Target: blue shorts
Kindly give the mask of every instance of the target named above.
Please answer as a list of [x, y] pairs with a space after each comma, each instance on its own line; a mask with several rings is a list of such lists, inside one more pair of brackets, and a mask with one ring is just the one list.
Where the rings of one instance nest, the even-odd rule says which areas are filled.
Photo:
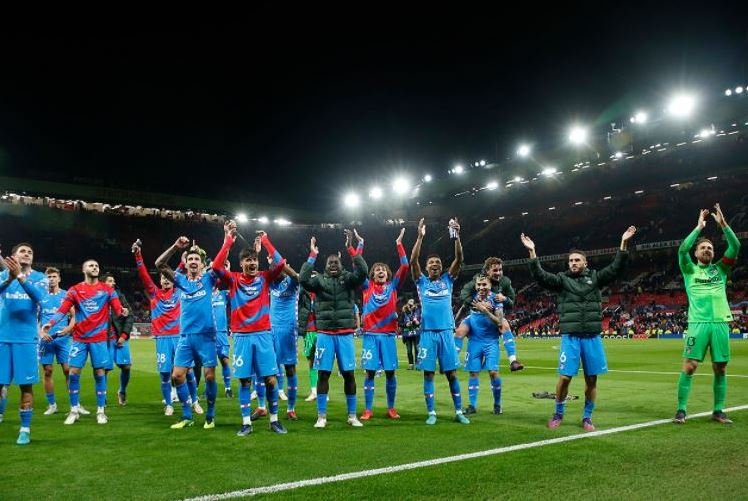
[[331, 335], [317, 332], [316, 347], [314, 363], [314, 368], [319, 370], [332, 372], [335, 358], [337, 358], [338, 367], [340, 371], [351, 371], [355, 369], [355, 351], [353, 339], [353, 334]]
[[131, 356], [129, 344], [129, 339], [124, 342], [122, 347], [118, 347], [116, 340], [111, 339], [108, 346], [109, 350], [110, 364], [108, 369], [112, 369], [115, 364], [119, 366], [122, 365], [131, 365]]
[[234, 341], [234, 352], [232, 365], [234, 377], [240, 379], [248, 379], [255, 375], [261, 377], [273, 376], [277, 374], [278, 368], [271, 330], [253, 333], [233, 333]]
[[209, 334], [194, 334], [196, 335], [181, 334], [175, 351], [174, 367], [190, 368], [194, 367], [194, 361], [197, 359], [204, 368], [215, 368], [217, 363], [215, 333]]
[[219, 359], [228, 358], [230, 357], [230, 349], [229, 336], [227, 331], [216, 331], [216, 352]]
[[578, 372], [581, 359], [583, 371], [586, 376], [592, 376], [604, 374], [608, 371], [606, 356], [602, 340], [599, 335], [591, 338], [583, 338], [575, 336], [572, 334], [563, 334], [560, 347], [558, 373], [561, 375], [570, 377], [575, 376]]
[[481, 370], [498, 371], [499, 367], [500, 352], [499, 347], [498, 340], [489, 341], [468, 339], [467, 351], [465, 354], [465, 370], [471, 372], [480, 372]]
[[156, 353], [157, 371], [166, 373], [167, 372], [171, 373], [173, 368], [176, 349], [179, 339], [179, 335], [171, 335], [169, 336], [159, 336], [155, 337], [156, 345]]
[[68, 362], [72, 336], [66, 335], [66, 336], [54, 338], [51, 342], [40, 341], [39, 346], [39, 362], [43, 365], [53, 365], [56, 358], [58, 364], [67, 364]]
[[8, 385], [14, 382], [19, 385], [29, 385], [38, 383], [39, 379], [37, 357], [37, 344], [33, 343], [0, 343], [0, 385]]
[[398, 369], [398, 363], [396, 343], [396, 336], [393, 334], [374, 334], [364, 333], [363, 339], [362, 360], [362, 369], [375, 371], [381, 368], [387, 371]]
[[436, 363], [438, 359], [441, 372], [445, 372], [455, 370], [458, 366], [453, 329], [447, 330], [424, 330], [421, 334], [418, 346], [417, 363], [417, 367], [423, 371], [436, 372]]
[[83, 342], [74, 340], [70, 350], [69, 366], [72, 368], [81, 368], [85, 366], [86, 360], [90, 352], [91, 364], [94, 369], [105, 369], [112, 366], [106, 341], [102, 341], [90, 343]]
[[295, 329], [273, 329], [273, 334], [278, 365], [297, 365], [297, 334]]

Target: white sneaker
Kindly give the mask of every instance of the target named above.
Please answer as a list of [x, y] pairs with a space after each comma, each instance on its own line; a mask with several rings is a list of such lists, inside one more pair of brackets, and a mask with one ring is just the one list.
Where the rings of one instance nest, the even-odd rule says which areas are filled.
[[257, 399], [257, 392], [254, 390], [253, 390], [250, 397], [250, 400], [254, 400]]
[[195, 402], [192, 404], [192, 408], [195, 413], [199, 415], [205, 414], [204, 413], [203, 409], [200, 405], [199, 402]]
[[286, 401], [289, 399], [283, 390], [279, 390], [279, 398], [284, 401]]
[[174, 410], [173, 406], [169, 405], [168, 404], [165, 408], [164, 413], [165, 416], [171, 416], [174, 414]]
[[75, 411], [76, 410], [71, 410], [67, 416], [64, 422], [65, 425], [71, 425], [75, 423], [79, 418], [79, 412]]
[[85, 409], [82, 405], [78, 405], [77, 408], [77, 410], [78, 414], [83, 415], [90, 415], [91, 413], [91, 412]]
[[51, 415], [56, 413], [57, 411], [57, 407], [56, 403], [48, 406], [48, 407], [43, 414], [46, 415]]
[[363, 425], [355, 415], [354, 416], [350, 416], [347, 421], [347, 423], [353, 427], [363, 427]]
[[318, 429], [324, 428], [326, 427], [326, 423], [327, 423], [326, 417], [319, 416], [315, 424], [314, 425], [315, 428], [320, 428]]
[[98, 424], [106, 424], [108, 423], [108, 419], [105, 413], [103, 412], [97, 412], [96, 418]]
[[[310, 393], [306, 398], [305, 401], [307, 402], [311, 402], [316, 400], [317, 398], [317, 394], [316, 389], [313, 389]], [[328, 399], [329, 401], [329, 396]]]

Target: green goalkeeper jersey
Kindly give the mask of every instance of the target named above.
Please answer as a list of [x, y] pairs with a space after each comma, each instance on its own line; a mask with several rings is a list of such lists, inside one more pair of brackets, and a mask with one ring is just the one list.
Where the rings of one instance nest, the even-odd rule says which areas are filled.
[[678, 251], [679, 257], [679, 265], [684, 278], [685, 287], [689, 302], [688, 315], [688, 322], [729, 322], [733, 320], [731, 310], [727, 299], [726, 288], [728, 271], [735, 261], [741, 243], [728, 225], [723, 230], [728, 244], [728, 248], [723, 258], [715, 264], [702, 265], [692, 261], [689, 252], [697, 239], [700, 232], [698, 228], [694, 229], [681, 244]]

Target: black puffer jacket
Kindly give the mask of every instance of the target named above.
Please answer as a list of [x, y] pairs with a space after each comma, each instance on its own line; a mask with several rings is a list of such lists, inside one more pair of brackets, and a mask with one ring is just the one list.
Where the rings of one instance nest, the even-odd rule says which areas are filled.
[[600, 334], [602, 317], [601, 298], [601, 288], [612, 282], [621, 274], [629, 256], [628, 252], [619, 250], [611, 264], [599, 271], [587, 269], [581, 274], [572, 274], [569, 270], [553, 274], [543, 270], [538, 259], [531, 259], [529, 263], [531, 275], [540, 285], [552, 291], [558, 292], [557, 306], [559, 315], [559, 329], [562, 334], [573, 334], [580, 337], [593, 337]]
[[342, 330], [353, 332], [357, 326], [353, 308], [355, 293], [356, 289], [362, 285], [368, 276], [368, 267], [362, 256], [358, 255], [353, 258], [354, 268], [352, 272], [344, 270], [336, 277], [332, 277], [326, 273], [312, 276], [314, 264], [313, 260], [307, 260], [302, 266], [299, 276], [300, 283], [306, 291], [315, 293], [315, 306], [316, 324], [318, 332], [333, 332]]

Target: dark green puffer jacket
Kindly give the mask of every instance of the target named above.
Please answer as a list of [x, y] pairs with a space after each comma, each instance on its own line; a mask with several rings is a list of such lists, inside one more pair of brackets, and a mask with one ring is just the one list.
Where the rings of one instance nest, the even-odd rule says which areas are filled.
[[[507, 277], [502, 275], [498, 281], [491, 280], [491, 291], [496, 294], [502, 293], [507, 299], [503, 302], [504, 311], [511, 309], [513, 307], [516, 294], [511, 284], [511, 280]], [[480, 273], [473, 275], [473, 279], [464, 285], [460, 293], [460, 299], [462, 304], [469, 307], [472, 303], [474, 297], [476, 293], [475, 286], [476, 280]]]
[[559, 315], [559, 329], [562, 334], [573, 334], [580, 337], [593, 337], [599, 335], [601, 331], [602, 312], [601, 303], [601, 288], [612, 282], [621, 274], [629, 256], [628, 252], [619, 250], [611, 264], [599, 271], [587, 269], [582, 274], [574, 275], [569, 270], [553, 274], [543, 270], [537, 258], [529, 261], [531, 275], [540, 285], [551, 291], [557, 292], [557, 307]]
[[336, 277], [332, 277], [325, 273], [312, 277], [315, 259], [309, 258], [302, 266], [299, 276], [299, 281], [306, 291], [316, 293], [315, 304], [316, 324], [318, 332], [333, 332], [341, 330], [348, 330], [352, 333], [356, 328], [356, 321], [353, 310], [355, 292], [364, 282], [368, 275], [368, 267], [362, 256], [358, 255], [353, 258], [354, 268], [352, 272], [344, 270]]

